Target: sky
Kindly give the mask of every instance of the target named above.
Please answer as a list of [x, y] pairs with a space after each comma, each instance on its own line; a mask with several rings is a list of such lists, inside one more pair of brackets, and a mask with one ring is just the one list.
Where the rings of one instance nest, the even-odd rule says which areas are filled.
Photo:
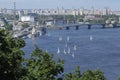
[[120, 0], [0, 0], [0, 8], [4, 8], [13, 9], [13, 2], [16, 2], [16, 8], [19, 9], [53, 9], [62, 8], [69, 9], [74, 8], [78, 9], [79, 8], [92, 9], [93, 6], [95, 9], [103, 9], [104, 7], [108, 7], [112, 10], [116, 11], [120, 11]]

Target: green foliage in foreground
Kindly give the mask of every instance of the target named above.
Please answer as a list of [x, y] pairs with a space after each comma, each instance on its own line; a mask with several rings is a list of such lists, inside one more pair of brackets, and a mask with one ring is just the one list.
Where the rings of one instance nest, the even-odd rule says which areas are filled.
[[22, 67], [21, 63], [23, 60], [22, 55], [23, 57], [23, 53], [24, 54], [22, 50], [19, 49], [24, 46], [25, 46], [25, 44], [23, 40], [21, 39], [16, 39], [11, 37], [8, 33], [3, 30], [0, 30], [0, 80], [16, 80], [20, 78], [22, 74]]
[[60, 79], [56, 76], [59, 76], [57, 75], [63, 73], [63, 62], [62, 60], [58, 60], [57, 64], [53, 59], [52, 61], [53, 56], [51, 55], [49, 55], [45, 52], [44, 52], [38, 48], [34, 48], [36, 49], [31, 53], [31, 57], [30, 58], [26, 60], [26, 76], [22, 77], [26, 80], [55, 80]]
[[31, 54], [30, 58], [25, 59], [23, 56], [24, 56], [24, 52], [19, 48], [21, 48], [25, 46], [25, 42], [21, 39], [16, 38], [12, 38], [6, 31], [2, 30], [0, 30], [0, 80], [106, 80], [103, 73], [99, 70], [91, 71], [93, 70], [87, 70], [82, 73], [80, 71], [79, 67], [76, 67], [75, 71], [67, 74], [63, 73], [64, 70], [63, 65], [63, 60], [59, 59], [58, 60], [58, 61], [53, 60], [53, 55], [48, 53], [44, 52], [38, 48], [36, 46], [33, 52]]
[[81, 75], [79, 68], [80, 67], [76, 67], [75, 71], [73, 73], [65, 74], [64, 79], [65, 80], [106, 80], [103, 74], [104, 73], [99, 70], [91, 71], [93, 70], [88, 70], [84, 71]]

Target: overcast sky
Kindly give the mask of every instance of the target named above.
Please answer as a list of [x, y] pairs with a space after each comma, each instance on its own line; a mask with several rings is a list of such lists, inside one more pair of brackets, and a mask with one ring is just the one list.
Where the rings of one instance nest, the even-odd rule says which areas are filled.
[[92, 7], [92, 6], [96, 9], [103, 9], [104, 7], [108, 7], [113, 10], [119, 10], [120, 12], [120, 0], [0, 0], [0, 8], [9, 8], [9, 9], [13, 8], [13, 2], [16, 2], [16, 8], [19, 9], [46, 9], [44, 8], [56, 9], [57, 7], [62, 8], [62, 7], [67, 9], [70, 8], [68, 9], [73, 8], [81, 8], [83, 7], [87, 9], [91, 9]]

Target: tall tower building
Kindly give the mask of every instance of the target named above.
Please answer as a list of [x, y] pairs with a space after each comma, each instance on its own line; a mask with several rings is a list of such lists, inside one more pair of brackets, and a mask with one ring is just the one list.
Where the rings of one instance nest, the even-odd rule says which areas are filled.
[[16, 15], [16, 2], [14, 2], [14, 11], [13, 9], [14, 13], [13, 11], [14, 15], [14, 21], [16, 18], [15, 19]]
[[14, 6], [13, 13], [14, 20], [13, 21], [13, 30], [17, 29], [16, 28], [15, 24], [16, 18], [16, 2], [14, 2]]
[[109, 12], [108, 7], [105, 7], [103, 11], [103, 15], [109, 15]]
[[94, 7], [92, 5], [92, 15], [94, 15]]

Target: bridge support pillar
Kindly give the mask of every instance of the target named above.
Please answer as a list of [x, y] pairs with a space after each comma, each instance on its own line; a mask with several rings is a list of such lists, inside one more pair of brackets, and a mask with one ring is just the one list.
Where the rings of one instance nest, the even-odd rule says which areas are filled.
[[69, 30], [69, 26], [68, 27], [67, 25], [66, 30]]
[[102, 28], [105, 28], [105, 24], [102, 24]]
[[113, 28], [116, 28], [118, 26], [115, 24], [113, 24]]
[[91, 25], [89, 23], [88, 25], [88, 29], [91, 29]]
[[75, 25], [75, 29], [78, 30], [79, 28], [78, 24], [76, 27]]

